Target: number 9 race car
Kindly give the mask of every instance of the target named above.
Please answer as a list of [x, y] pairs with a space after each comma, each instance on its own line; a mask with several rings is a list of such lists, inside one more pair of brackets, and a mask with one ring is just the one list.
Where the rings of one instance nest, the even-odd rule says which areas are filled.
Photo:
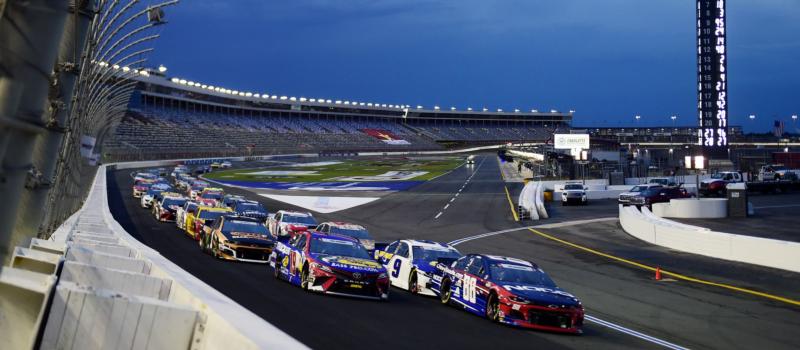
[[430, 287], [433, 291], [438, 294], [442, 303], [458, 305], [472, 313], [486, 317], [493, 321], [521, 327], [558, 332], [581, 334], [584, 315], [583, 306], [577, 298], [557, 287], [553, 281], [536, 265], [527, 261], [511, 258], [487, 255], [469, 254], [448, 265], [438, 262]]
[[288, 242], [281, 240], [275, 247], [270, 257], [270, 262], [275, 278], [287, 280], [291, 284], [298, 286], [306, 290], [329, 294], [350, 296], [383, 300], [388, 299], [389, 289], [389, 280], [385, 268], [371, 258], [363, 246], [355, 238], [304, 231], [293, 236]]
[[462, 256], [460, 252], [454, 248], [445, 244], [427, 240], [400, 240], [391, 243], [384, 247], [380, 244], [376, 245], [375, 256], [376, 260], [383, 264], [389, 274], [391, 284], [396, 287], [424, 295], [435, 296], [436, 294], [427, 286], [430, 281], [430, 277], [434, 271], [436, 263], [442, 263], [449, 264]]

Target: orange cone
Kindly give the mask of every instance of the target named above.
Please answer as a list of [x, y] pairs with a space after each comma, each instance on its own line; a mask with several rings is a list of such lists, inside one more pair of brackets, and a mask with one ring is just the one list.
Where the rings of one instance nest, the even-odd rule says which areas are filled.
[[660, 267], [657, 267], [655, 273], [655, 280], [657, 281], [661, 280], [661, 272]]

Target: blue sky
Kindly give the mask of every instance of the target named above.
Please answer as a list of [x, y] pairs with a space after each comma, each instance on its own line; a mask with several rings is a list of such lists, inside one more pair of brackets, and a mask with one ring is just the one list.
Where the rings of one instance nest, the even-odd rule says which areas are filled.
[[[694, 1], [684, 0], [330, 0], [185, 0], [166, 11], [169, 24], [164, 27], [150, 62], [167, 66], [169, 75], [233, 89], [282, 95], [430, 106], [502, 109], [576, 110], [575, 125], [634, 126], [634, 114], [643, 115], [639, 125], [671, 125], [669, 115], [678, 114], [678, 126], [695, 124]], [[769, 130], [774, 119], [784, 119], [791, 128], [790, 115], [800, 113], [800, 0], [729, 0], [728, 25], [731, 123], [753, 131]], [[748, 114], [758, 115], [755, 121], [748, 120]]]

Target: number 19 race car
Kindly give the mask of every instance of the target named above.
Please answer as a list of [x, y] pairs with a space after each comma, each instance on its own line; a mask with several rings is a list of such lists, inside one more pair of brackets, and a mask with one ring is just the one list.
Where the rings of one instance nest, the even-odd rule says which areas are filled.
[[472, 313], [486, 317], [493, 321], [521, 327], [557, 332], [581, 334], [584, 315], [583, 306], [577, 298], [557, 287], [553, 281], [536, 265], [527, 261], [511, 258], [487, 255], [469, 254], [450, 264], [438, 263], [430, 286], [433, 291], [438, 294], [442, 303], [457, 305]]
[[386, 268], [393, 286], [415, 293], [432, 296], [436, 295], [428, 286], [430, 278], [435, 269], [434, 265], [439, 262], [450, 263], [461, 257], [461, 253], [453, 247], [445, 244], [427, 240], [401, 240], [390, 243], [385, 247], [376, 246], [375, 257]]
[[274, 276], [279, 279], [283, 279], [306, 290], [329, 294], [350, 296], [383, 300], [388, 299], [389, 289], [389, 281], [385, 268], [371, 258], [363, 246], [355, 238], [304, 231], [293, 236], [288, 242], [282, 241], [276, 245], [270, 257], [270, 264], [273, 268]]

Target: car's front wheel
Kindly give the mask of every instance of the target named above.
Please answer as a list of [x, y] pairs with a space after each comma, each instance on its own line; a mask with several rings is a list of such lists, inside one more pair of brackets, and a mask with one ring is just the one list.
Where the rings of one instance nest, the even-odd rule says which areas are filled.
[[415, 294], [419, 293], [418, 279], [416, 271], [412, 271], [409, 276], [408, 287], [408, 291], [413, 294]]
[[301, 274], [301, 288], [305, 290], [310, 290], [310, 283], [311, 285], [310, 279], [310, 275], [309, 270], [307, 266], [305, 266], [302, 271]]
[[499, 302], [498, 298], [496, 294], [492, 293], [490, 295], [486, 305], [486, 317], [490, 320], [494, 322], [500, 322], [500, 313]]
[[450, 302], [452, 291], [451, 287], [451, 283], [449, 279], [444, 279], [441, 284], [440, 289], [440, 300], [442, 304], [449, 304]]

